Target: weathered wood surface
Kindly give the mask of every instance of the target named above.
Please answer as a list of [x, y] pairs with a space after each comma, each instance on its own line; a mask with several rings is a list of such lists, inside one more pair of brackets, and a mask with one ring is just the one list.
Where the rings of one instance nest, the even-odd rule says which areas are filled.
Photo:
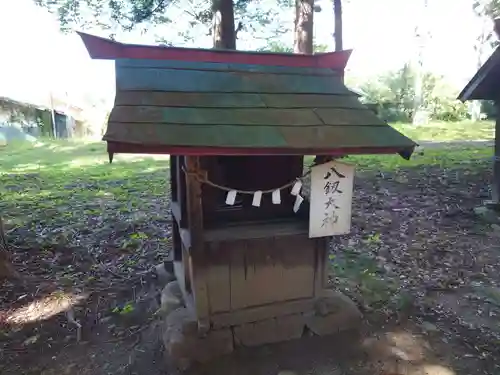
[[[271, 224], [277, 232], [282, 231], [278, 226], [282, 223], [293, 219], [293, 223], [288, 223], [295, 226], [297, 217], [292, 209], [295, 197], [285, 192], [281, 195], [281, 204], [273, 204], [271, 194], [263, 194], [260, 206], [256, 207], [252, 206], [253, 195], [238, 194], [235, 205], [229, 206], [225, 203], [226, 197], [226, 192], [205, 184], [202, 189], [204, 197], [203, 206], [204, 214], [205, 236], [211, 229], [220, 228], [226, 228], [220, 236], [228, 235], [235, 239], [250, 236], [263, 228], [262, 219], [266, 224]], [[279, 155], [261, 156], [217, 157], [203, 157], [204, 167], [207, 171], [209, 180], [223, 186], [229, 186], [236, 189], [253, 191], [273, 189], [288, 183], [292, 181], [303, 173], [303, 156]], [[260, 229], [248, 224], [251, 222], [261, 223]], [[278, 224], [269, 223], [269, 219], [275, 220]], [[238, 225], [242, 222], [246, 222], [244, 228]], [[272, 233], [267, 230], [268, 236], [273, 237]]]
[[308, 298], [313, 296], [314, 262], [314, 251], [309, 240], [301, 236], [291, 236], [277, 239], [260, 239], [248, 241], [240, 241], [236, 242], [230, 252], [231, 264], [231, 306], [232, 310], [254, 306], [302, 298]]
[[115, 106], [141, 106], [176, 107], [215, 108], [250, 108], [267, 107], [259, 94], [251, 93], [220, 93], [217, 95], [210, 93], [184, 92], [137, 91], [117, 91], [115, 99]]
[[401, 146], [383, 147], [353, 147], [329, 148], [302, 148], [280, 147], [223, 147], [201, 146], [190, 146], [159, 144], [144, 144], [124, 142], [116, 142], [108, 140], [108, 151], [116, 153], [157, 154], [181, 154], [186, 155], [227, 156], [290, 155], [300, 156], [313, 154], [337, 157], [346, 155], [369, 154], [388, 154], [397, 153], [404, 154], [407, 159], [411, 156], [412, 148], [401, 148]]
[[302, 235], [307, 236], [308, 231], [307, 222], [295, 221], [297, 222], [283, 223], [266, 223], [250, 225], [229, 227], [225, 226], [220, 228], [209, 229], [204, 231], [204, 241], [223, 241], [246, 240], [277, 237], [277, 238], [295, 235]]
[[[203, 238], [203, 219], [200, 182], [192, 175], [187, 176], [187, 197], [188, 223], [191, 235], [191, 247], [183, 257], [184, 268], [186, 269], [188, 261], [189, 266], [191, 286], [193, 296], [195, 304], [196, 314], [199, 323], [200, 329], [205, 330], [209, 328], [208, 319], [209, 313], [208, 296], [206, 284], [206, 265]], [[189, 155], [186, 159], [186, 166], [187, 172], [196, 174], [201, 173], [199, 157]]]
[[[398, 132], [387, 132], [385, 126], [354, 126], [350, 125], [334, 126], [310, 126], [306, 127], [292, 126], [259, 126], [257, 130], [254, 126], [228, 125], [195, 125], [175, 124], [163, 125], [155, 123], [150, 123], [110, 122], [104, 139], [115, 142], [129, 143], [141, 145], [162, 145], [198, 147], [205, 147], [203, 153], [208, 153], [209, 149], [205, 146], [209, 145], [213, 148], [225, 148], [229, 150], [233, 148], [270, 149], [265, 152], [271, 152], [274, 148], [276, 153], [289, 153], [296, 149], [302, 149], [301, 153], [310, 154], [330, 153], [334, 154], [336, 149], [359, 148], [354, 150], [346, 150], [350, 153], [362, 153], [395, 152], [400, 149], [411, 148], [415, 145], [407, 138]], [[238, 150], [221, 152], [215, 149], [212, 154], [238, 155]], [[190, 152], [182, 148], [182, 152]], [[244, 153], [248, 151], [240, 151], [240, 155]], [[197, 153], [202, 152], [198, 149]]]
[[209, 264], [207, 264], [207, 285], [209, 298], [210, 310], [211, 315], [215, 313], [230, 311], [231, 307], [231, 276], [229, 259], [230, 260], [229, 252], [230, 252], [229, 244], [224, 242], [217, 242], [213, 243], [206, 243], [207, 258], [209, 259]]
[[[318, 150], [324, 148], [331, 152], [337, 148], [350, 147], [376, 148], [386, 151], [395, 147], [399, 149], [411, 149], [415, 144], [380, 120], [373, 112], [362, 105], [357, 98], [342, 82], [338, 74], [332, 70], [311, 66], [307, 67], [287, 66], [245, 63], [237, 64], [230, 62], [223, 63], [169, 60], [142, 60], [127, 59], [116, 61], [117, 94], [114, 108], [109, 119], [108, 130], [104, 138], [108, 141], [134, 144], [226, 148], [224, 147], [270, 149], [304, 149]], [[356, 126], [355, 130], [347, 130], [342, 126]], [[378, 129], [367, 130], [370, 125]]]
[[[289, 109], [265, 108], [196, 108], [169, 108], [153, 106], [120, 106], [113, 109], [109, 118], [110, 123], [119, 122], [145, 123], [164, 124], [170, 126], [186, 125], [239, 126], [253, 126], [290, 127], [294, 126], [301, 127], [320, 126], [327, 125], [334, 126], [351, 125], [355, 126], [359, 123], [363, 123], [363, 126], [380, 126], [385, 127], [384, 123], [376, 118], [370, 110], [366, 109], [320, 108], [316, 109], [302, 108]], [[253, 131], [259, 130], [254, 128]]]
[[362, 105], [354, 95], [328, 95], [306, 94], [291, 94], [261, 94], [260, 96], [267, 107], [272, 108], [340, 108], [365, 110], [366, 108], [363, 104]]
[[493, 203], [500, 206], [500, 100], [497, 100], [495, 103], [497, 111], [497, 116], [495, 128], [495, 142], [494, 153], [495, 157], [493, 171], [493, 178], [492, 195]]
[[174, 254], [173, 260], [177, 261], [181, 261], [182, 259], [182, 242], [180, 234], [180, 229], [177, 220], [173, 219], [175, 220], [172, 220], [172, 247]]
[[[346, 129], [326, 130], [314, 127], [325, 125], [339, 126], [348, 125], [358, 126], [379, 125], [374, 131], [381, 134], [372, 142], [373, 134], [369, 134], [356, 144], [356, 153], [372, 153], [371, 148], [378, 148], [380, 153], [404, 152], [409, 155], [415, 144], [377, 118], [373, 112], [366, 109], [343, 83], [341, 77], [351, 51], [312, 55], [253, 53], [127, 45], [85, 34], [80, 34], [94, 58], [116, 58], [117, 97], [104, 140], [115, 143], [115, 148], [120, 148], [120, 152], [137, 152], [137, 145], [148, 145], [146, 152], [164, 152], [159, 148], [152, 150], [149, 145], [181, 147], [167, 151], [193, 154], [183, 147], [240, 148], [240, 154], [250, 153], [255, 148], [267, 153], [290, 153], [290, 149], [317, 150], [314, 154], [334, 152], [336, 148], [352, 147], [339, 143], [339, 133], [347, 133]], [[353, 133], [344, 135], [344, 139], [368, 132], [365, 128], [357, 128]], [[200, 128], [186, 128], [185, 125], [204, 126]], [[277, 126], [284, 126], [278, 131], [274, 131]], [[241, 130], [242, 125], [252, 129]], [[139, 129], [134, 131], [131, 126]]]
[[269, 319], [253, 323], [248, 323], [234, 327], [234, 340], [236, 345], [241, 346], [257, 346], [265, 344], [281, 342], [300, 338], [304, 330], [305, 322], [304, 316], [301, 314], [296, 314]]
[[328, 283], [328, 256], [329, 242], [330, 242], [328, 238], [319, 238], [313, 240], [316, 251], [315, 255], [316, 257], [315, 269], [314, 282], [314, 295], [317, 296], [322, 293], [324, 289]]
[[124, 122], [166, 124], [193, 125], [202, 125], [204, 124], [238, 126], [266, 125], [277, 126], [283, 125], [287, 126], [300, 125], [323, 125], [322, 121], [312, 110], [306, 109], [248, 109], [230, 108], [226, 109], [214, 108], [201, 108], [194, 110], [191, 108], [170, 108], [146, 106], [126, 106], [122, 107], [115, 107], [110, 117], [110, 122]]
[[171, 202], [179, 202], [179, 182], [178, 169], [179, 171], [178, 156], [171, 156], [170, 159], [169, 171], [170, 179], [170, 186], [167, 185], [167, 195], [170, 195], [171, 199]]
[[366, 110], [367, 108], [360, 103], [357, 98], [351, 95], [329, 95], [307, 94], [266, 94], [244, 93], [220, 93], [216, 95], [212, 93], [174, 92], [142, 91], [120, 91], [116, 93], [115, 102], [115, 107], [126, 106], [151, 106], [175, 108], [175, 107], [198, 108], [287, 108], [291, 109], [300, 108], [336, 108], [357, 109]]
[[213, 243], [206, 247], [206, 278], [210, 310], [211, 314], [226, 311], [235, 312], [242, 309], [280, 302], [311, 298], [314, 294], [315, 256], [314, 242], [308, 240], [306, 236], [301, 235], [276, 238], [255, 239], [250, 241], [242, 240]]
[[334, 76], [327, 77], [312, 75], [281, 74], [221, 71], [186, 70], [147, 68], [141, 70], [127, 67], [117, 67], [116, 72], [117, 91], [125, 90], [152, 91], [232, 93], [279, 93], [322, 94], [335, 94], [352, 95], [348, 89], [343, 85], [338, 77]]
[[242, 63], [222, 63], [198, 61], [155, 60], [147, 59], [117, 59], [115, 63], [116, 69], [128, 68], [145, 69], [169, 69], [190, 70], [213, 71], [223, 71], [261, 73], [284, 74], [307, 75], [330, 76], [338, 76], [338, 72], [330, 68], [304, 67], [269, 65], [262, 65]]
[[235, 311], [219, 313], [212, 315], [210, 318], [214, 328], [219, 328], [239, 325], [251, 322], [259, 321], [281, 316], [309, 312], [313, 310], [315, 302], [315, 299], [300, 299], [300, 300], [280, 302], [262, 306], [252, 307]]

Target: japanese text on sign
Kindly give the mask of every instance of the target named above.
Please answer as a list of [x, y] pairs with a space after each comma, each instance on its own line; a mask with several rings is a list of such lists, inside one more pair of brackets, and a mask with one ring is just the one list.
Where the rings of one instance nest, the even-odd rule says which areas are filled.
[[312, 167], [311, 174], [310, 205], [309, 236], [311, 238], [339, 235], [349, 233], [351, 224], [351, 214], [352, 196], [354, 173], [354, 166], [349, 164], [332, 161], [327, 163]]

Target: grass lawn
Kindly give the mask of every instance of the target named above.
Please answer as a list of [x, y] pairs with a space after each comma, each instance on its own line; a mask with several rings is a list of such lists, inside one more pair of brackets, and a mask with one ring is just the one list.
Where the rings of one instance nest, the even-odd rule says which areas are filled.
[[[163, 216], [168, 206], [167, 197], [168, 156], [157, 156], [117, 155], [113, 164], [109, 164], [104, 142], [51, 141], [42, 141], [37, 145], [10, 145], [0, 149], [0, 178], [1, 212], [11, 224], [31, 228], [46, 225], [60, 227], [75, 225], [86, 225], [99, 215], [100, 220], [117, 220], [117, 215]], [[456, 147], [447, 149], [426, 149], [424, 155], [416, 155], [408, 162], [396, 155], [376, 156], [354, 156], [347, 159], [357, 165], [358, 171], [369, 170], [395, 170], [417, 166], [437, 166], [444, 167], [463, 166], [487, 160], [492, 154], [491, 147]], [[417, 141], [428, 140], [465, 140], [492, 139], [493, 123], [485, 121], [474, 123], [464, 121], [457, 123], [433, 123], [429, 125], [416, 127], [395, 123], [396, 128]]]
[[410, 124], [403, 124], [397, 123], [391, 125], [407, 136], [417, 141], [463, 141], [486, 140], [494, 139], [494, 132], [495, 124], [491, 121], [481, 121], [479, 122], [465, 121], [459, 122], [432, 122], [426, 125], [414, 126]]
[[35, 146], [23, 145], [8, 146], [0, 150], [0, 211], [7, 220], [9, 227], [22, 227], [29, 231], [28, 237], [38, 233], [38, 240], [52, 236], [54, 241], [71, 241], [71, 236], [81, 230], [87, 230], [89, 224], [98, 225], [110, 221], [122, 221], [134, 216], [137, 220], [146, 220], [148, 215], [154, 219], [158, 215], [166, 216], [167, 180], [169, 165], [168, 156], [159, 157], [120, 155], [116, 156], [113, 164], [109, 164], [104, 142], [91, 143], [60, 141], [48, 141]]
[[[109, 164], [104, 142], [43, 141], [38, 145], [13, 145], [0, 149], [0, 178], [1, 212], [10, 224], [24, 226], [33, 229], [39, 226], [47, 225], [51, 227], [85, 226], [97, 216], [102, 220], [117, 220], [120, 215], [144, 216], [151, 215], [155, 217], [164, 215], [168, 206], [167, 197], [168, 156], [116, 155], [113, 163]], [[419, 166], [459, 167], [477, 163], [488, 159], [493, 154], [490, 147], [455, 147], [448, 149], [426, 149], [424, 155], [415, 155], [409, 162], [396, 155], [368, 156], [353, 156], [345, 159], [356, 164], [359, 171], [388, 171]], [[310, 158], [306, 158], [307, 165]]]
[[[14, 264], [19, 271], [37, 278], [31, 290], [18, 289], [0, 295], [0, 303], [7, 305], [13, 301], [19, 301], [27, 295], [40, 295], [39, 287], [48, 280], [68, 290], [93, 290], [100, 316], [110, 317], [117, 307], [133, 305], [139, 311], [135, 292], [141, 288], [136, 275], [164, 259], [170, 248], [171, 220], [169, 215], [168, 186], [169, 163], [167, 156], [116, 155], [113, 164], [109, 164], [104, 142], [41, 141], [38, 145], [11, 145], [0, 149], [0, 214], [6, 219], [9, 243], [13, 244]], [[353, 201], [353, 228], [348, 237], [338, 238], [331, 258], [333, 282], [350, 293], [359, 305], [374, 309], [388, 308], [388, 299], [397, 304], [406, 305], [404, 297], [413, 301], [437, 288], [459, 285], [470, 285], [483, 277], [488, 264], [494, 269], [487, 277], [495, 280], [497, 252], [493, 253], [495, 238], [487, 237], [482, 227], [478, 229], [471, 209], [481, 201], [481, 191], [491, 177], [492, 147], [442, 147], [426, 149], [423, 155], [416, 154], [409, 162], [396, 155], [376, 156], [354, 156], [346, 159], [356, 164], [359, 172]], [[4, 345], [22, 346], [27, 337], [41, 335], [31, 352], [4, 351], [12, 356], [4, 360], [0, 357], [0, 373], [3, 365], [27, 363], [41, 353], [49, 339], [54, 347], [69, 332], [57, 321], [53, 321], [52, 332], [31, 327], [23, 333], [3, 332], [10, 340], [0, 340], [0, 354]], [[118, 352], [114, 359], [102, 347], [87, 345], [87, 350], [102, 354], [102, 364], [87, 352], [75, 368], [83, 367], [92, 362], [99, 368], [111, 361], [118, 368], [119, 360], [130, 358], [127, 353]], [[408, 128], [406, 132], [415, 131], [415, 140], [425, 140], [425, 131]], [[464, 260], [474, 258], [476, 263], [463, 273]], [[105, 332], [120, 328], [116, 316]], [[102, 335], [87, 335], [97, 343], [106, 342]], [[83, 309], [76, 312], [77, 319], [84, 319], [87, 313]], [[125, 346], [117, 342], [116, 347], [123, 351]], [[142, 313], [143, 320], [149, 319], [149, 313]], [[465, 362], [473, 359], [459, 355]], [[471, 139], [477, 139], [475, 133], [469, 133]], [[65, 361], [52, 361], [54, 366]], [[131, 288], [131, 279], [138, 283]], [[479, 369], [475, 363], [470, 368]]]

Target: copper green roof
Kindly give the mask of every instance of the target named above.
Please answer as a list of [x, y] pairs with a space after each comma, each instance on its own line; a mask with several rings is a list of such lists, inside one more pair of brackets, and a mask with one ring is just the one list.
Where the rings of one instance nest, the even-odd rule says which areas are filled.
[[305, 153], [313, 153], [317, 150], [353, 149], [356, 153], [397, 152], [409, 156], [416, 144], [378, 118], [375, 113], [360, 103], [356, 94], [346, 88], [336, 71], [327, 68], [272, 66], [266, 65], [162, 60], [116, 59], [116, 98], [104, 139], [110, 143], [165, 147], [244, 149], [262, 149], [288, 153], [292, 150]]

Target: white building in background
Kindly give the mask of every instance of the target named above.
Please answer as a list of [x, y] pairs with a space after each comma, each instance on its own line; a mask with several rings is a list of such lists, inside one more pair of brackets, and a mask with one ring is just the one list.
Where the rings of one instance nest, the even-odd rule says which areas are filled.
[[0, 128], [23, 128], [25, 132], [36, 134], [38, 129], [34, 126], [39, 120], [30, 115], [28, 119], [21, 120], [18, 116], [13, 116], [10, 107], [26, 108], [28, 112], [50, 112], [56, 124], [54, 128], [57, 137], [85, 136], [100, 132], [108, 110], [102, 103], [110, 96], [114, 95], [114, 62], [92, 61], [77, 34], [64, 35], [59, 31], [57, 21], [45, 10], [34, 5], [33, 0], [0, 0], [0, 48], [2, 55], [0, 62]]

